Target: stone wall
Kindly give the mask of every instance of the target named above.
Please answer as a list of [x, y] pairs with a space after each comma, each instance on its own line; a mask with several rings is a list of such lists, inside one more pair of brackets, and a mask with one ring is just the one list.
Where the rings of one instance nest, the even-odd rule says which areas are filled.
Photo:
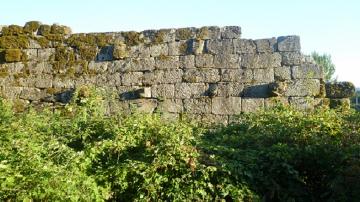
[[[57, 25], [45, 25], [32, 21], [22, 27], [14, 25], [4, 26], [0, 32], [0, 85], [2, 97], [13, 100], [19, 111], [23, 110], [29, 105], [54, 105], [67, 102], [73, 90], [81, 86], [94, 86], [104, 88], [109, 94], [107, 105], [109, 112], [122, 111], [129, 112], [132, 108], [145, 112], [160, 112], [169, 117], [176, 117], [184, 113], [191, 117], [206, 122], [227, 123], [233, 115], [243, 112], [252, 112], [265, 107], [270, 107], [276, 102], [288, 103], [302, 109], [311, 109], [320, 105], [335, 105], [347, 103], [349, 95], [334, 95], [326, 90], [322, 70], [308, 57], [301, 54], [299, 36], [286, 36], [254, 40], [241, 38], [241, 28], [237, 26], [167, 29], [132, 32], [72, 34], [69, 27]], [[338, 85], [341, 90], [344, 86]]]

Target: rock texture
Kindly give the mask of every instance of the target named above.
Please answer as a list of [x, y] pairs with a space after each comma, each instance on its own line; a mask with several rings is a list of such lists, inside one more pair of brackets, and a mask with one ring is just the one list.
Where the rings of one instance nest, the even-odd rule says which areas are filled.
[[284, 36], [273, 38], [253, 40], [241, 38], [242, 30], [239, 26], [166, 29], [135, 32], [72, 34], [69, 27], [58, 25], [43, 25], [38, 22], [32, 22], [23, 27], [10, 25], [1, 27], [0, 38], [0, 93], [3, 98], [13, 100], [25, 106], [18, 108], [23, 109], [32, 104], [54, 105], [68, 102], [74, 89], [83, 86], [93, 86], [102, 88], [116, 96], [109, 96], [107, 103], [109, 113], [122, 112], [130, 113], [133, 108], [143, 112], [159, 112], [171, 117], [177, 117], [185, 112], [189, 117], [208, 122], [228, 123], [233, 115], [243, 112], [253, 112], [263, 108], [273, 106], [275, 102], [290, 104], [301, 109], [312, 109], [320, 104], [334, 107], [347, 105], [347, 100], [354, 90], [350, 83], [332, 84], [324, 84], [322, 69], [301, 53], [299, 36]]

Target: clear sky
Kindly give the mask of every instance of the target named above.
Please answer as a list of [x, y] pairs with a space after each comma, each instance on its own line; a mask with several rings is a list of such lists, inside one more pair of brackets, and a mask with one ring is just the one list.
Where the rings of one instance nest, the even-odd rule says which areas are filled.
[[74, 32], [100, 32], [133, 30], [138, 31], [149, 29], [213, 25], [221, 26], [230, 25], [238, 25], [242, 27], [243, 38], [250, 38], [254, 39], [285, 35], [299, 35], [301, 38], [302, 52], [308, 54], [314, 51], [331, 54], [337, 69], [336, 74], [339, 80], [351, 81], [360, 88], [360, 0], [246, 0], [129, 0], [108, 0], [104, 1], [94, 0], [9, 0], [0, 3], [0, 25], [13, 24], [22, 25], [29, 20], [37, 20], [47, 24], [58, 23], [70, 26]]

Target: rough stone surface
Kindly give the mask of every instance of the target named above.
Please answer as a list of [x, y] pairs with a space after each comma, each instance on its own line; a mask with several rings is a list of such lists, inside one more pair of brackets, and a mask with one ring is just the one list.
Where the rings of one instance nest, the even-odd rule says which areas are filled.
[[221, 34], [222, 39], [233, 39], [240, 38], [241, 36], [241, 27], [237, 26], [227, 26], [225, 27], [224, 27], [220, 30], [222, 31]]
[[294, 79], [298, 79], [311, 78], [319, 79], [323, 78], [323, 70], [318, 65], [314, 64], [304, 64], [300, 66], [296, 66], [292, 67], [292, 76]]
[[198, 98], [196, 99], [185, 99], [183, 100], [184, 106], [184, 111], [188, 113], [197, 114], [202, 114], [211, 113], [211, 99], [209, 98]]
[[240, 101], [242, 101], [241, 107], [241, 111], [244, 112], [255, 112], [264, 108], [264, 99], [262, 98], [244, 98]]
[[232, 114], [239, 114], [241, 111], [241, 98], [239, 97], [227, 97], [229, 98], [221, 97], [217, 97], [212, 99], [212, 113], [215, 114], [225, 115]]
[[236, 39], [238, 40], [234, 40], [234, 49], [235, 53], [240, 54], [252, 54], [256, 52], [256, 45], [254, 41], [249, 39]]
[[282, 65], [290, 66], [297, 65], [301, 65], [302, 61], [302, 57], [301, 53], [297, 52], [283, 52], [281, 53], [282, 59]]
[[256, 45], [256, 49], [258, 53], [271, 53], [275, 51], [276, 51], [276, 45], [277, 41], [276, 38], [272, 38], [268, 39], [259, 39], [254, 41]]
[[326, 91], [326, 97], [331, 98], [348, 98], [354, 96], [355, 92], [355, 86], [350, 82], [340, 82], [338, 83], [326, 83], [325, 87]]
[[220, 77], [219, 70], [217, 69], [189, 69], [184, 72], [183, 79], [185, 82], [194, 83], [204, 82], [207, 83], [214, 83], [220, 81]]
[[251, 82], [253, 79], [253, 71], [250, 69], [221, 69], [221, 81], [224, 82], [243, 82], [241, 83]]
[[265, 69], [254, 69], [253, 71], [254, 79], [253, 77], [254, 82], [263, 83], [270, 83], [274, 81], [274, 68], [269, 68]]
[[304, 96], [302, 97], [311, 96], [317, 96], [320, 92], [320, 81], [316, 79], [298, 79], [300, 80], [295, 80], [292, 82], [288, 83], [288, 86], [286, 87], [285, 96], [290, 96], [299, 97]]
[[278, 53], [275, 53], [271, 54], [245, 54], [242, 58], [241, 66], [247, 68], [264, 68], [277, 67], [281, 66], [281, 55]]
[[298, 36], [282, 36], [277, 38], [278, 50], [281, 52], [290, 52], [294, 51], [295, 52], [300, 52], [301, 50], [300, 41], [300, 37]]
[[278, 67], [274, 68], [274, 79], [278, 81], [292, 80], [291, 79], [291, 68], [287, 66], [280, 66], [282, 67]]

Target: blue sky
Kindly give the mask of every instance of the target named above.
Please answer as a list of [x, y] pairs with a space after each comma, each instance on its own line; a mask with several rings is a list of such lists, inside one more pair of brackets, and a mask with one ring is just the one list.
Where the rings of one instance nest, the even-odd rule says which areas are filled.
[[70, 26], [74, 32], [98, 32], [153, 29], [161, 28], [215, 25], [219, 26], [232, 25], [242, 26], [243, 38], [255, 39], [286, 35], [299, 35], [301, 39], [302, 51], [307, 54], [313, 51], [330, 54], [337, 68], [336, 74], [339, 80], [353, 81], [360, 88], [360, 0], [354, 0], [263, 0], [180, 0], [109, 0], [105, 1], [85, 0], [59, 0], [55, 1], [43, 0], [13, 0], [1, 2], [0, 25], [15, 24], [23, 25], [26, 21], [37, 20], [47, 24], [58, 23]]

